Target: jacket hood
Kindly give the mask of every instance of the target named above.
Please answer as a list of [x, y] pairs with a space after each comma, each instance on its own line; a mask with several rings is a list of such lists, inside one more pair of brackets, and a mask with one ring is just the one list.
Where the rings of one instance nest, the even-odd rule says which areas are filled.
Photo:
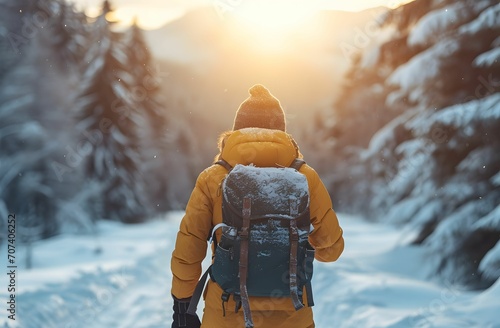
[[233, 167], [237, 164], [247, 165], [252, 164], [261, 167], [271, 167], [282, 166], [287, 167], [291, 165], [294, 159], [302, 157], [300, 153], [297, 145], [291, 136], [285, 132], [278, 130], [255, 128], [246, 128], [232, 132], [224, 141], [221, 153], [218, 157], [225, 160]]

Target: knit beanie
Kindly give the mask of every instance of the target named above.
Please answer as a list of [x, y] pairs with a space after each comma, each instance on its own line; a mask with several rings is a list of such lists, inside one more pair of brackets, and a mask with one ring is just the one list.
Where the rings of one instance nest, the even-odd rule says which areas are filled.
[[237, 130], [245, 128], [262, 128], [286, 131], [285, 115], [278, 99], [275, 98], [264, 86], [257, 84], [249, 89], [250, 97], [241, 103], [235, 117], [234, 121], [233, 130]]

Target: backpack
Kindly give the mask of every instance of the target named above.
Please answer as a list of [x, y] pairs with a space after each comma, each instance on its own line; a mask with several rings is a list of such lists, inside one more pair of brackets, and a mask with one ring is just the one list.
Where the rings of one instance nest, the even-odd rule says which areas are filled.
[[[308, 307], [313, 305], [311, 284], [314, 250], [308, 241], [311, 226], [309, 208], [309, 189], [306, 177], [298, 171], [305, 161], [296, 159], [290, 167], [257, 167], [250, 165], [237, 165], [233, 168], [222, 159], [216, 163], [225, 167], [229, 171], [222, 184], [222, 206], [223, 222], [212, 229], [211, 236], [216, 243], [214, 262], [199, 282], [187, 313], [194, 313], [205, 283], [207, 273], [223, 290], [222, 299], [223, 309], [225, 314], [224, 304], [231, 294], [236, 302], [236, 311], [243, 307], [246, 327], [253, 327], [253, 323], [248, 298], [250, 296], [259, 296], [275, 298], [289, 298], [297, 311], [304, 306], [302, 302], [303, 289], [306, 289]], [[215, 231], [222, 228], [222, 237], [218, 243], [215, 239]]]

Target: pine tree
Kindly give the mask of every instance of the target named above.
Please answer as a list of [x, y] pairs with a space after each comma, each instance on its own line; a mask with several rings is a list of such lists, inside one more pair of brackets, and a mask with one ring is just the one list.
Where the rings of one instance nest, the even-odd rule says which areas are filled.
[[48, 41], [57, 52], [58, 59], [63, 62], [66, 68], [71, 70], [75, 69], [79, 70], [89, 40], [87, 18], [83, 13], [77, 11], [73, 4], [64, 4], [57, 1], [53, 1], [52, 6], [56, 8], [56, 13], [51, 16], [50, 27], [53, 38]]
[[14, 1], [16, 0], [9, 0], [0, 3], [0, 57], [2, 60], [0, 63], [0, 80], [5, 77], [9, 69], [13, 67], [23, 58], [24, 50], [30, 43], [31, 38], [36, 34], [37, 30], [33, 28], [32, 19], [33, 15], [36, 10], [36, 1], [30, 0]]
[[135, 22], [123, 37], [123, 42], [128, 51], [127, 55], [130, 75], [133, 77], [137, 84], [133, 86], [130, 97], [132, 102], [141, 110], [137, 110], [146, 117], [149, 125], [152, 129], [153, 137], [158, 140], [164, 137], [165, 131], [164, 131], [168, 121], [163, 107], [158, 100], [158, 94], [160, 86], [160, 76], [158, 76], [157, 68], [153, 62], [147, 45], [140, 29]]
[[[175, 201], [178, 187], [192, 178], [192, 135], [186, 139], [179, 122], [171, 125], [159, 98], [159, 77], [140, 30], [136, 25], [125, 33], [114, 32], [106, 20], [113, 8], [107, 0], [103, 5], [103, 14], [95, 20], [90, 19], [62, 0], [5, 0], [0, 2], [0, 129], [0, 212], [13, 210], [29, 219], [25, 225], [35, 239], [52, 236], [60, 231], [62, 222], [88, 230], [93, 229], [91, 221], [104, 218], [129, 222], [138, 222], [158, 211], [170, 209]], [[185, 138], [188, 142], [181, 157], [171, 155]], [[165, 166], [176, 167], [177, 179], [172, 179]]]
[[105, 17], [107, 6], [105, 2], [104, 12], [95, 22], [93, 28], [92, 46], [87, 52], [85, 60], [89, 65], [83, 76], [82, 91], [78, 104], [80, 121], [78, 125], [79, 130], [89, 134], [98, 136], [85, 170], [88, 176], [102, 182], [102, 194], [98, 195], [102, 202], [102, 208], [96, 211], [105, 218], [127, 222], [138, 222], [144, 219], [146, 211], [142, 197], [144, 188], [139, 170], [138, 142], [137, 131], [140, 117], [135, 110], [129, 96], [131, 89], [136, 83], [133, 76], [128, 71], [128, 60], [125, 46], [120, 40], [120, 36], [116, 33], [111, 31]]
[[50, 134], [46, 127], [36, 117], [35, 112], [40, 109], [36, 101], [37, 93], [37, 87], [35, 83], [27, 84], [29, 80], [33, 80], [36, 75], [37, 69], [31, 61], [26, 61], [20, 68], [12, 70], [7, 77], [10, 82], [8, 86], [4, 83], [0, 84], [0, 97], [3, 101], [0, 106], [0, 147], [2, 151], [0, 155], [0, 197], [6, 205], [9, 212], [18, 214], [19, 234], [21, 240], [27, 229], [31, 231], [34, 226], [39, 227], [36, 231], [36, 237], [49, 237], [58, 232], [58, 226], [55, 220], [56, 206], [56, 199], [50, 180], [51, 173], [50, 164], [50, 159], [57, 149], [57, 144], [50, 138]]
[[[341, 190], [339, 205], [399, 224], [407, 224], [415, 234], [411, 240], [427, 249], [435, 270], [448, 280], [482, 288], [491, 285], [499, 276], [500, 259], [495, 247], [500, 239], [500, 226], [490, 222], [498, 222], [494, 214], [500, 198], [498, 175], [500, 168], [500, 73], [498, 61], [500, 26], [500, 6], [497, 1], [438, 1], [418, 0], [391, 11], [382, 21], [383, 27], [394, 29], [392, 38], [377, 45], [374, 51], [378, 56], [373, 65], [362, 65], [369, 52], [364, 54], [350, 72], [343, 97], [336, 105], [342, 107], [337, 117], [338, 125], [324, 132], [327, 137], [333, 135], [337, 142], [332, 161], [338, 173], [332, 181], [334, 190]], [[361, 139], [351, 132], [354, 127], [359, 131], [371, 131]], [[383, 120], [365, 119], [373, 109]], [[368, 148], [352, 152], [346, 145], [351, 144]]]
[[141, 148], [142, 163], [141, 170], [144, 174], [144, 178], [148, 187], [147, 191], [148, 207], [155, 212], [162, 212], [171, 208], [166, 196], [168, 192], [168, 173], [164, 168], [169, 159], [166, 134], [169, 124], [164, 106], [160, 103], [159, 96], [161, 77], [157, 66], [153, 61], [147, 45], [140, 29], [135, 22], [132, 26], [123, 36], [123, 43], [127, 49], [129, 72], [136, 84], [131, 88], [130, 100], [133, 104], [134, 110], [141, 118], [139, 129], [139, 135], [141, 142]]

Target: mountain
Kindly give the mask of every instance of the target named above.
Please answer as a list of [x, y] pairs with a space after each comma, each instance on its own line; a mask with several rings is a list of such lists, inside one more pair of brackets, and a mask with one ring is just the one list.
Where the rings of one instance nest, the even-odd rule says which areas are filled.
[[340, 85], [344, 73], [350, 61], [342, 51], [342, 44], [356, 45], [359, 32], [368, 29], [375, 21], [375, 17], [386, 11], [382, 8], [356, 13], [333, 11], [320, 12], [309, 19], [293, 32], [279, 39], [269, 39], [270, 35], [257, 34], [251, 29], [243, 26], [236, 18], [228, 15], [221, 18], [213, 7], [205, 7], [193, 11], [157, 30], [146, 32], [146, 39], [152, 52], [160, 64], [161, 70], [168, 74], [168, 78], [164, 79], [163, 86], [170, 99], [175, 98], [174, 110], [189, 111], [198, 115], [207, 123], [206, 127], [214, 138], [220, 131], [231, 128], [234, 113], [238, 106], [248, 95], [247, 91], [250, 86], [256, 83], [264, 84], [280, 99], [287, 114], [289, 130], [293, 133], [298, 133], [305, 121], [309, 123], [312, 113], [329, 107]]

